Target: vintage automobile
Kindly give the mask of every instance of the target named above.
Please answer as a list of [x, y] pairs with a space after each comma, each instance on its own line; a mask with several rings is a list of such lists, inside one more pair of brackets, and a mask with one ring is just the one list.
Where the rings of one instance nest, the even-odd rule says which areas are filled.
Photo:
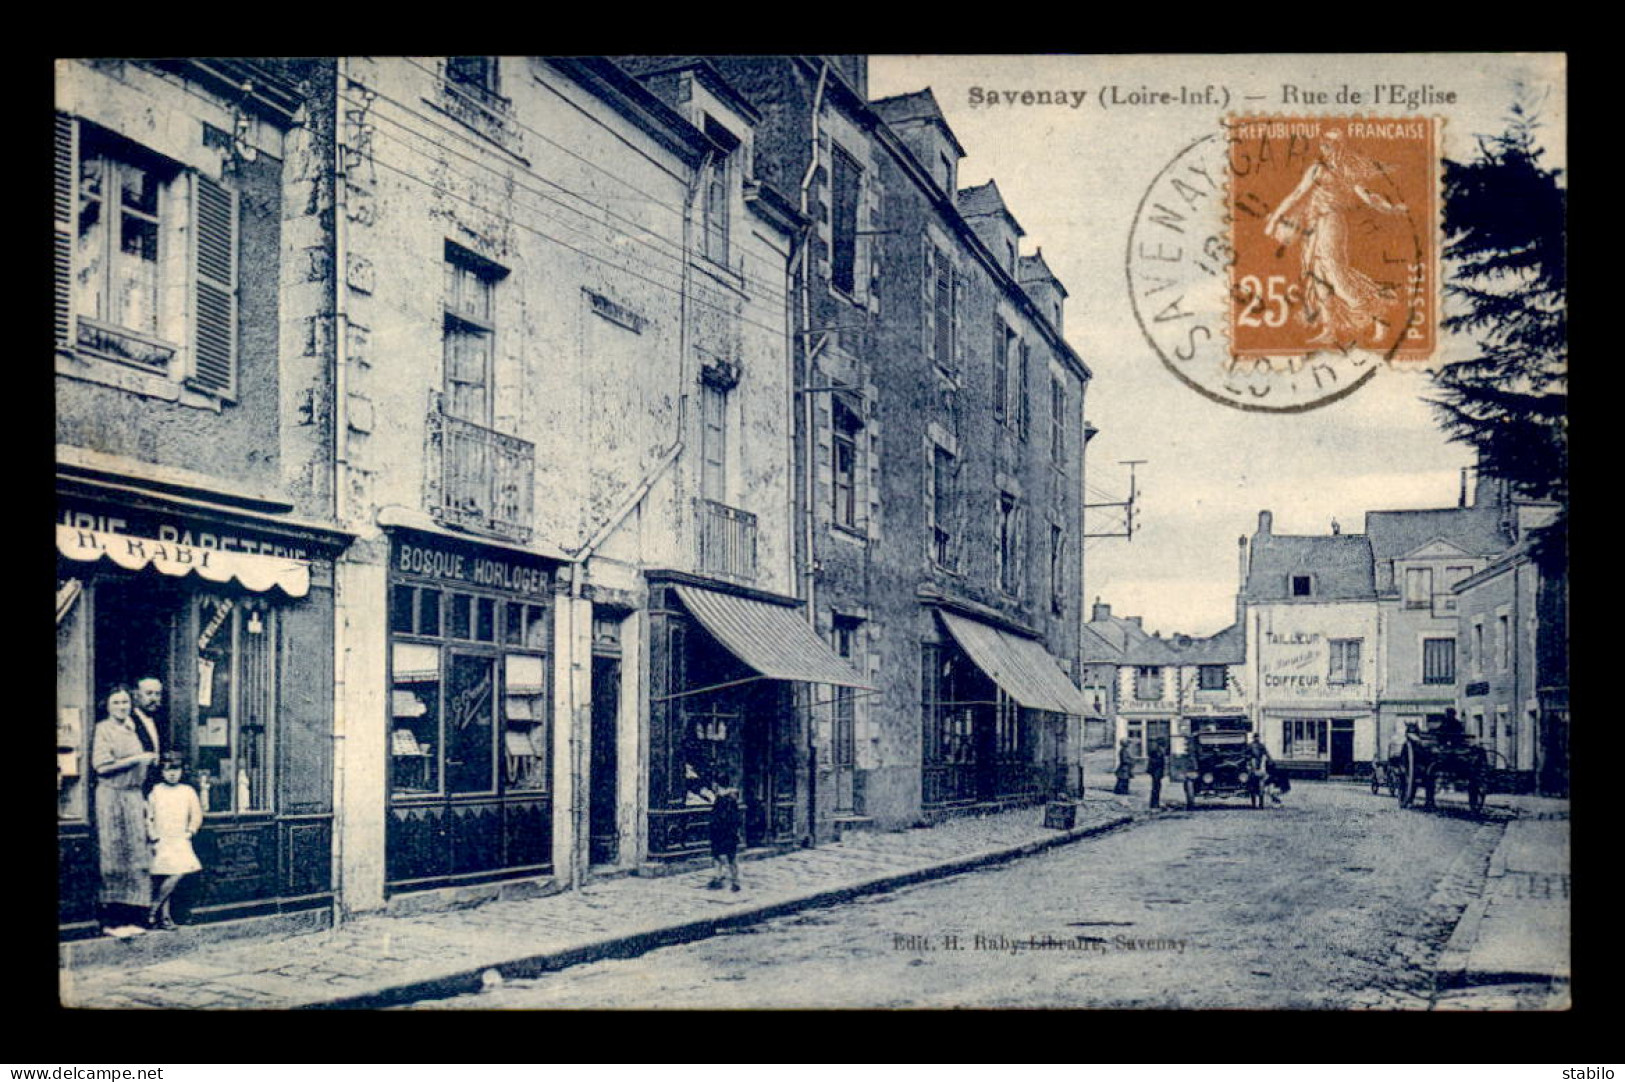
[[1182, 783], [1187, 808], [1194, 808], [1198, 796], [1247, 796], [1253, 807], [1261, 807], [1264, 800], [1263, 787], [1252, 784], [1247, 733], [1231, 731], [1207, 731], [1176, 738], [1169, 768], [1170, 781]]

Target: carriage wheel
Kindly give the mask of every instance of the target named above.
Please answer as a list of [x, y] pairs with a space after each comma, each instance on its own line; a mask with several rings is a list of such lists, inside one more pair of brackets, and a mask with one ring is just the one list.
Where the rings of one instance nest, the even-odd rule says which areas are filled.
[[1397, 795], [1400, 807], [1410, 808], [1414, 803], [1418, 783], [1416, 758], [1414, 746], [1407, 744], [1397, 786]]
[[1186, 808], [1189, 810], [1195, 808], [1195, 780], [1192, 778], [1186, 778], [1183, 784]]

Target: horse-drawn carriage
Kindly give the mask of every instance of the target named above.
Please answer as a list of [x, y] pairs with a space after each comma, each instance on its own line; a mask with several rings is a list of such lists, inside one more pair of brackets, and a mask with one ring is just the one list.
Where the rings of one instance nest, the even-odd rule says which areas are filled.
[[1385, 787], [1391, 795], [1396, 796], [1401, 807], [1413, 807], [1419, 791], [1425, 793], [1425, 807], [1434, 807], [1436, 791], [1442, 786], [1466, 792], [1469, 810], [1476, 813], [1482, 808], [1492, 775], [1489, 753], [1464, 734], [1445, 732], [1426, 732], [1408, 727], [1402, 742], [1392, 748], [1386, 761], [1374, 762], [1371, 783], [1373, 795]]

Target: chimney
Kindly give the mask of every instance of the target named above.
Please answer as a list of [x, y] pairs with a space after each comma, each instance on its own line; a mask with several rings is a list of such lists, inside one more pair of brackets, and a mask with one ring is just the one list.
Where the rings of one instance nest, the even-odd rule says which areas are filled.
[[1142, 619], [1139, 615], [1124, 618], [1137, 628], [1141, 628], [1141, 623]]
[[1331, 534], [1334, 536], [1339, 536], [1341, 532], [1340, 524], [1335, 518], [1331, 520]]
[[1097, 596], [1097, 598], [1093, 605], [1093, 609], [1091, 618], [1091, 622], [1104, 622], [1110, 619], [1111, 615], [1111, 608], [1109, 604], [1102, 604]]
[[1258, 522], [1257, 533], [1261, 535], [1270, 535], [1272, 530], [1272, 513], [1267, 510], [1260, 510], [1258, 518]]

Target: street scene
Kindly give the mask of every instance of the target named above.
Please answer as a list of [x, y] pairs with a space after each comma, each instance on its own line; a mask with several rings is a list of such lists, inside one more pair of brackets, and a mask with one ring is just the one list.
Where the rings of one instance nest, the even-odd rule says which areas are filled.
[[[1262, 815], [1232, 804], [1175, 812], [1104, 837], [945, 882], [792, 917], [632, 960], [600, 962], [427, 1005], [451, 1008], [626, 1008], [656, 998], [675, 1007], [995, 1007], [1427, 1009], [1442, 1002], [1433, 970], [1461, 906], [1478, 886], [1498, 825], [1463, 815], [1411, 816], [1346, 786], [1322, 786]], [[1551, 988], [1530, 980], [1496, 1002], [1551, 1006]]]
[[1504, 54], [1243, 57], [799, 55], [93, 58], [56, 61], [54, 144], [57, 993], [63, 1007], [93, 1009], [1045, 1008], [1552, 1011], [1571, 1008], [1565, 56]]

